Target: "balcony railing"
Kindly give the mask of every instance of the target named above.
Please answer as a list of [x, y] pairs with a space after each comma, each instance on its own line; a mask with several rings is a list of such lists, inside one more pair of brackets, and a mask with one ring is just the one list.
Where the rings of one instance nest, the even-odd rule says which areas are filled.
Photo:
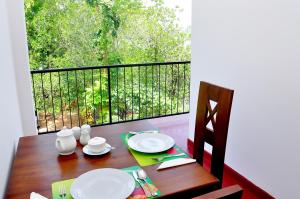
[[187, 113], [189, 112], [190, 87], [190, 61], [183, 62], [153, 63], [87, 67], [39, 70], [31, 71], [33, 89], [33, 93], [39, 133], [55, 132], [65, 126], [69, 127], [80, 126], [85, 123], [95, 126], [111, 124], [129, 121], [161, 117]]

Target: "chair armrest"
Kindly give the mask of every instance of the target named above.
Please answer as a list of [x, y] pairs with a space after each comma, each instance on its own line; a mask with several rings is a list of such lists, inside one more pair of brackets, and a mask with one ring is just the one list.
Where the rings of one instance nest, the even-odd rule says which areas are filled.
[[192, 199], [241, 199], [242, 197], [242, 192], [243, 192], [242, 188], [238, 185], [234, 185], [232, 186], [231, 186], [214, 191], [197, 197]]

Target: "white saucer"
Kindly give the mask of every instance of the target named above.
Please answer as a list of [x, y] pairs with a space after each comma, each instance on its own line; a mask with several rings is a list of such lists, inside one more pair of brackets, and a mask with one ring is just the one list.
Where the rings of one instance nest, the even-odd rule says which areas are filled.
[[83, 150], [83, 154], [84, 152], [85, 154], [95, 156], [99, 155], [103, 155], [111, 151], [112, 148], [111, 145], [110, 146], [107, 142], [104, 149], [104, 150], [101, 151], [97, 153], [93, 152], [92, 152], [89, 150], [88, 145], [84, 146], [82, 150]]

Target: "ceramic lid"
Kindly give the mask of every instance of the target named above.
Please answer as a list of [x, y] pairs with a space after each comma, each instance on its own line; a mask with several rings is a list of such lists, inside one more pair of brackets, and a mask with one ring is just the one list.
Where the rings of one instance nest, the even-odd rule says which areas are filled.
[[106, 142], [106, 139], [101, 137], [95, 137], [93, 138], [88, 141], [88, 145], [100, 145]]
[[92, 127], [90, 125], [86, 124], [85, 124], [80, 127], [83, 129], [90, 129]]
[[73, 131], [69, 129], [62, 129], [61, 131], [57, 132], [57, 136], [60, 137], [64, 137], [68, 136], [73, 135]]
[[80, 130], [80, 127], [76, 126], [71, 129], [73, 130]]
[[81, 134], [85, 134], [83, 135], [89, 134], [89, 131], [86, 129], [81, 129]]

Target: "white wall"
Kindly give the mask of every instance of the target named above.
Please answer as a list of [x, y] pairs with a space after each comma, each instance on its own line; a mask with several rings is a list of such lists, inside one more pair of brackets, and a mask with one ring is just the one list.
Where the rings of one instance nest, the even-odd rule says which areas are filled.
[[16, 142], [18, 138], [22, 133], [22, 126], [20, 118], [19, 106], [18, 104], [16, 87], [15, 78], [15, 74], [14, 67], [12, 59], [12, 51], [10, 42], [10, 38], [8, 26], [7, 12], [4, 1], [0, 1], [0, 25], [1, 29], [0, 36], [0, 89], [1, 92], [0, 97], [0, 125], [1, 129], [0, 134], [0, 144], [1, 148], [0, 157], [0, 198], [3, 198], [3, 194], [5, 190], [7, 178], [9, 174], [9, 170], [13, 155], [15, 147]]
[[32, 135], [37, 134], [36, 127], [36, 123], [34, 115], [33, 98], [31, 90], [31, 86], [29, 62], [28, 52], [26, 31], [25, 22], [24, 5], [23, 0], [6, 0], [8, 13], [9, 27], [11, 38], [11, 44], [13, 55], [12, 53], [14, 63], [16, 79], [17, 91], [18, 97], [20, 98], [19, 103], [22, 124], [23, 126], [23, 131], [24, 135]]
[[[226, 163], [253, 182], [277, 198], [300, 198], [299, 186], [300, 172], [300, 130], [299, 125], [300, 103], [300, 1], [292, 0], [228, 0], [224, 1], [214, 0], [194, 0], [193, 5], [192, 30], [192, 71], [190, 132], [194, 131], [194, 126], [198, 85], [200, 80], [204, 80], [231, 88], [235, 90], [226, 155]], [[192, 132], [189, 138], [193, 137]]]
[[35, 134], [35, 129], [31, 91], [29, 75], [28, 60], [24, 20], [23, 1], [9, 0], [0, 0], [0, 92], [0, 144], [1, 148], [0, 153], [0, 198], [2, 198], [6, 188], [6, 184], [10, 173], [10, 168], [19, 137], [24, 135]]

